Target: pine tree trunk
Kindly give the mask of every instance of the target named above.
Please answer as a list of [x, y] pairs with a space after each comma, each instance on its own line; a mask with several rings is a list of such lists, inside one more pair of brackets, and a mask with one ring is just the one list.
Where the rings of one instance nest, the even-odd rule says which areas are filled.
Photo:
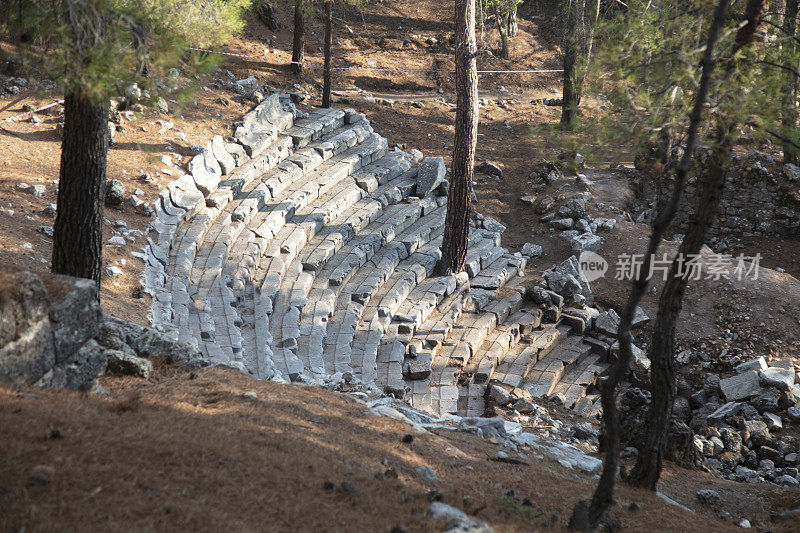
[[[798, 114], [796, 104], [798, 96], [798, 81], [796, 76], [792, 71], [786, 74], [786, 91], [782, 109], [781, 122], [784, 136], [791, 139], [797, 139], [797, 126]], [[798, 0], [786, 0], [783, 25], [784, 31], [790, 38], [785, 45], [788, 49], [788, 53], [784, 56], [790, 58], [797, 58], [798, 43], [792, 38], [796, 36], [796, 29], [799, 4]], [[798, 150], [792, 143], [783, 142], [784, 163], [798, 164]], [[798, 64], [791, 64], [791, 68], [797, 68]]]
[[509, 12], [508, 21], [508, 33], [511, 38], [516, 37], [518, 33], [517, 5]]
[[54, 227], [52, 269], [54, 273], [92, 279], [100, 286], [102, 267], [102, 238], [103, 210], [105, 194], [108, 139], [108, 106], [105, 101], [95, 102], [77, 89], [65, 95], [65, 116], [61, 155], [60, 178], [58, 192], [57, 215]]
[[579, 105], [579, 92], [576, 86], [576, 77], [575, 73], [577, 58], [577, 44], [576, 39], [577, 27], [576, 4], [582, 0], [567, 0], [565, 4], [566, 13], [564, 18], [565, 22], [563, 46], [563, 66], [562, 113], [560, 123], [566, 128], [573, 128], [577, 120], [577, 109]]
[[331, 107], [331, 56], [332, 34], [332, 0], [325, 0], [324, 4], [325, 16], [324, 56], [323, 88], [322, 107], [327, 108]]
[[[648, 434], [646, 442], [641, 445], [636, 463], [629, 478], [630, 484], [655, 490], [662, 470], [675, 394], [675, 371], [674, 354], [676, 322], [681, 310], [683, 297], [691, 274], [679, 271], [682, 263], [677, 260], [672, 263], [659, 302], [659, 306], [654, 328], [651, 354], [651, 373], [652, 399], [647, 416]], [[690, 259], [699, 253], [713, 224], [723, 188], [732, 147], [729, 135], [731, 126], [727, 126], [720, 134], [709, 162], [709, 168], [705, 179], [702, 183], [697, 208], [685, 237], [678, 251], [678, 258]]]
[[442, 257], [438, 270], [443, 274], [457, 273], [463, 270], [467, 249], [471, 203], [472, 184], [474, 173], [474, 161], [477, 139], [477, 97], [478, 93], [476, 59], [475, 18], [475, 6], [473, 0], [455, 0], [455, 86], [457, 103], [452, 171], [442, 248]]
[[504, 16], [497, 12], [497, 18], [498, 30], [501, 40], [501, 44], [500, 57], [503, 59], [510, 59], [509, 33], [508, 16]]
[[589, 61], [592, 53], [594, 29], [599, 13], [599, 0], [565, 0], [564, 6], [565, 12], [564, 16], [565, 22], [563, 48], [563, 93], [561, 125], [568, 129], [573, 128], [577, 121], [577, 111], [581, 103], [583, 85]]
[[[629, 478], [630, 484], [655, 490], [660, 476], [669, 430], [675, 391], [674, 346], [675, 325], [682, 306], [682, 300], [689, 278], [678, 269], [681, 258], [688, 259], [698, 254], [714, 221], [722, 190], [732, 150], [732, 134], [736, 128], [735, 122], [723, 118], [717, 129], [717, 138], [710, 160], [706, 179], [702, 182], [697, 206], [688, 231], [668, 272], [668, 278], [659, 300], [659, 308], [654, 327], [651, 356], [652, 399], [648, 413], [648, 434], [645, 442], [640, 445], [637, 461]], [[726, 60], [725, 76], [721, 82], [735, 86], [736, 82], [735, 75], [740, 67], [737, 53], [752, 42], [763, 15], [766, 0], [748, 0], [745, 12], [746, 24], [737, 31], [733, 48]]]
[[617, 410], [617, 387], [627, 373], [632, 357], [632, 341], [631, 326], [636, 307], [646, 292], [649, 284], [648, 274], [654, 257], [666, 231], [676, 214], [682, 199], [687, 176], [692, 163], [692, 159], [710, 86], [711, 74], [714, 68], [713, 52], [730, 0], [720, 0], [710, 27], [702, 65], [702, 72], [693, 107], [686, 136], [686, 148], [676, 170], [675, 184], [669, 203], [659, 213], [654, 223], [641, 269], [633, 284], [621, 316], [618, 331], [620, 351], [608, 377], [599, 382], [605, 432], [605, 454], [602, 474], [590, 502], [580, 500], [574, 508], [569, 524], [569, 528], [585, 531], [593, 530], [613, 501], [613, 490], [617, 475], [620, 440], [620, 427]]
[[291, 71], [301, 77], [303, 72], [304, 50], [304, 22], [305, 20], [303, 0], [295, 0], [294, 15], [293, 37], [292, 58]]

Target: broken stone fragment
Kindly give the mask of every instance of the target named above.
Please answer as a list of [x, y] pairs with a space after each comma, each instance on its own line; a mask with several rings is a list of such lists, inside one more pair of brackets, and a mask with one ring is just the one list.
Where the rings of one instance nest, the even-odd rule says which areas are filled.
[[444, 178], [446, 173], [446, 169], [443, 157], [427, 157], [420, 162], [418, 166], [418, 172], [416, 188], [416, 195], [422, 199], [435, 189]]
[[727, 401], [735, 401], [755, 396], [761, 393], [762, 389], [760, 383], [759, 374], [752, 369], [732, 377], [720, 380], [719, 385]]

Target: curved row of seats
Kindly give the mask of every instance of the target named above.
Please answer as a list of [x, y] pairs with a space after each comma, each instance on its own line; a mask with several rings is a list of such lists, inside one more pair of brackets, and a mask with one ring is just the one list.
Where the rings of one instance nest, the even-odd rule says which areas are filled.
[[[153, 324], [182, 341], [195, 344], [210, 362], [234, 366], [257, 377], [309, 382], [348, 371], [364, 382], [407, 399], [413, 406], [441, 413], [483, 415], [486, 386], [493, 380], [530, 389], [537, 396], [557, 395], [563, 402], [591, 410], [598, 403], [585, 393], [605, 367], [580, 336], [561, 323], [543, 323], [543, 310], [524, 299], [526, 256], [501, 248], [501, 224], [483, 217], [470, 230], [466, 271], [457, 275], [435, 276], [442, 240], [448, 188], [441, 159], [427, 160], [425, 170], [407, 153], [388, 150], [387, 140], [376, 134], [364, 116], [351, 110], [316, 109], [303, 118], [291, 107], [278, 108], [273, 104], [269, 115], [258, 107], [237, 131], [239, 142], [211, 145], [193, 175], [195, 188], [184, 176], [162, 194], [149, 250], [147, 284], [154, 299]], [[221, 162], [215, 175], [212, 156]]]

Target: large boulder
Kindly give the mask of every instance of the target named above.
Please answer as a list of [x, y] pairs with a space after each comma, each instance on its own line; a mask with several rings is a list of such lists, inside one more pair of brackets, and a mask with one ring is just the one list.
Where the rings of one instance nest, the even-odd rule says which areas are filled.
[[50, 275], [41, 277], [29, 272], [0, 273], [0, 381], [22, 385], [59, 386], [82, 390], [92, 389], [96, 377], [105, 371], [105, 360], [102, 349], [93, 339], [100, 329], [101, 308], [96, 295], [96, 287], [93, 281], [62, 276]]

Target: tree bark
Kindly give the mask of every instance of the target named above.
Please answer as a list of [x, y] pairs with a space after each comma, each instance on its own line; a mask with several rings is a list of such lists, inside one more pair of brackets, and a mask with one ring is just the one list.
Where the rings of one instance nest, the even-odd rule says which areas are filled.
[[588, 64], [592, 53], [594, 28], [597, 19], [599, 15], [599, 0], [564, 0], [564, 18], [565, 22], [563, 44], [563, 71], [562, 107], [561, 126], [571, 130], [577, 122], [577, 113], [582, 97], [582, 90]]
[[275, 11], [273, 6], [269, 1], [262, 0], [258, 6], [257, 13], [262, 22], [273, 32], [278, 32], [279, 26], [275, 16]]
[[[786, 76], [786, 92], [782, 108], [781, 121], [784, 136], [796, 139], [798, 114], [796, 106], [798, 95], [798, 80], [794, 73], [788, 72]], [[798, 0], [786, 0], [783, 24], [783, 30], [789, 38], [785, 46], [789, 49], [786, 57], [792, 59], [797, 58], [798, 44], [795, 39], [799, 4]], [[798, 149], [791, 143], [783, 142], [784, 163], [798, 164]], [[790, 66], [795, 69], [796, 64]]]
[[477, 139], [477, 97], [478, 93], [476, 59], [475, 18], [475, 6], [473, 0], [455, 0], [455, 86], [457, 103], [452, 171], [442, 248], [442, 258], [439, 265], [439, 271], [444, 275], [462, 271], [465, 263], [468, 240], [472, 185], [474, 173], [474, 161]]
[[331, 107], [331, 56], [332, 34], [332, 0], [325, 0], [324, 4], [325, 16], [324, 56], [323, 88], [322, 107], [327, 108]]
[[496, 11], [497, 26], [501, 41], [500, 57], [503, 59], [510, 59], [509, 31], [508, 14], [501, 15], [499, 10]]
[[65, 95], [65, 110], [64, 131], [62, 143], [57, 215], [54, 227], [52, 269], [54, 273], [92, 279], [96, 282], [99, 290], [102, 268], [102, 232], [108, 140], [108, 105], [106, 101], [96, 102], [76, 88]]
[[291, 69], [297, 76], [302, 76], [303, 72], [304, 50], [304, 25], [305, 17], [303, 0], [295, 0], [293, 34], [292, 60]]
[[[732, 134], [738, 125], [732, 120], [721, 118], [717, 128], [717, 136], [710, 160], [706, 179], [702, 182], [697, 206], [688, 231], [669, 270], [667, 281], [659, 299], [659, 308], [654, 327], [651, 355], [652, 400], [648, 412], [648, 434], [645, 443], [640, 444], [637, 461], [629, 477], [630, 484], [655, 490], [661, 473], [669, 430], [675, 391], [674, 348], [675, 325], [682, 306], [682, 299], [691, 274], [683, 271], [681, 261], [698, 254], [714, 221], [732, 150]], [[749, 0], [744, 13], [747, 23], [737, 31], [733, 49], [727, 57], [725, 73], [722, 84], [736, 86], [735, 74], [739, 67], [737, 53], [752, 42], [765, 8], [765, 0]]]
[[652, 399], [648, 414], [648, 434], [646, 442], [640, 445], [638, 457], [629, 479], [631, 485], [655, 490], [662, 470], [675, 394], [675, 365], [674, 360], [675, 326], [682, 307], [682, 301], [691, 273], [686, 271], [682, 259], [688, 259], [697, 255], [705, 242], [709, 230], [713, 223], [725, 180], [731, 146], [727, 126], [722, 132], [712, 153], [706, 178], [702, 183], [696, 210], [689, 229], [668, 272], [668, 277], [659, 299], [659, 306], [654, 328], [651, 354], [651, 375]]
[[565, 23], [563, 46], [563, 76], [561, 125], [567, 128], [573, 128], [576, 122], [577, 109], [580, 103], [580, 94], [576, 84], [575, 70], [577, 59], [577, 13], [577, 4], [584, 0], [569, 0], [565, 2], [566, 11], [564, 19]]
[[616, 402], [618, 385], [627, 372], [632, 358], [632, 343], [631, 326], [635, 310], [649, 286], [648, 274], [654, 257], [666, 231], [676, 214], [682, 198], [702, 119], [702, 112], [707, 100], [714, 63], [713, 54], [717, 39], [724, 20], [729, 0], [720, 0], [710, 27], [703, 59], [701, 76], [689, 122], [684, 153], [676, 169], [675, 185], [669, 203], [659, 213], [654, 223], [641, 269], [631, 288], [626, 305], [621, 315], [618, 330], [620, 352], [609, 376], [599, 382], [604, 423], [606, 452], [601, 476], [590, 503], [581, 499], [575, 507], [569, 524], [570, 528], [585, 531], [594, 529], [612, 502], [614, 485], [617, 474], [620, 439], [620, 430]]

